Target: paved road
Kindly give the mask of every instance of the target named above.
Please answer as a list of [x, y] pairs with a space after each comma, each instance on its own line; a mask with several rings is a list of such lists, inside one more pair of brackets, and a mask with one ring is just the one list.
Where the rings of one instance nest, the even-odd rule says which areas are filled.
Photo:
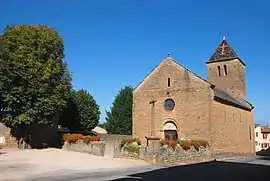
[[71, 152], [65, 152], [54, 150], [44, 151], [31, 151], [10, 153], [7, 155], [0, 155], [0, 181], [110, 181], [136, 181], [140, 180], [149, 181], [167, 181], [171, 180], [192, 181], [217, 181], [226, 181], [243, 180], [247, 181], [252, 180], [269, 180], [270, 166], [270, 157], [261, 157], [257, 156], [244, 159], [229, 159], [220, 161], [189, 165], [182, 166], [166, 167], [151, 165], [140, 162], [129, 160], [112, 160], [107, 158], [95, 157], [90, 155]]
[[130, 176], [129, 175], [137, 174], [139, 173], [152, 171], [157, 170], [162, 168], [164, 167], [154, 166], [156, 165], [152, 165], [148, 166], [142, 166], [125, 169], [110, 169], [97, 171], [81, 172], [66, 171], [64, 170], [59, 172], [53, 172], [37, 176], [23, 180], [24, 181], [105, 181], [130, 178], [128, 179], [138, 179], [138, 177]]
[[259, 157], [257, 156], [244, 159], [229, 159], [221, 161], [203, 163], [190, 165], [170, 167], [148, 166], [143, 166], [126, 169], [121, 169], [101, 170], [96, 172], [63, 174], [63, 175], [55, 173], [42, 178], [34, 178], [28, 181], [86, 181], [135, 181], [141, 180], [146, 181], [166, 181], [170, 180], [193, 181], [205, 181], [203, 180], [212, 181], [233, 181], [246, 180], [244, 181], [255, 180], [262, 180], [260, 179], [268, 180], [270, 171], [270, 157]]
[[234, 159], [236, 158], [221, 160], [222, 161], [226, 162], [239, 163], [255, 164], [258, 165], [266, 165], [270, 166], [270, 157], [266, 156], [254, 156], [252, 157], [246, 158], [242, 158]]

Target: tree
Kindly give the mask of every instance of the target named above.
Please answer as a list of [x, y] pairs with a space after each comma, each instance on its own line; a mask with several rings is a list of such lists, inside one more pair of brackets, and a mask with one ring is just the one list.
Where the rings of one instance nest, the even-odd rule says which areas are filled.
[[65, 126], [71, 130], [78, 131], [78, 130], [82, 131], [86, 133], [90, 133], [94, 127], [95, 128], [98, 125], [100, 116], [100, 112], [99, 107], [94, 99], [86, 90], [81, 89], [77, 91], [73, 90], [72, 90], [70, 94], [70, 98], [67, 106], [63, 113], [63, 114], [60, 118], [60, 122], [62, 126]]
[[132, 87], [128, 86], [125, 87], [119, 91], [118, 95], [116, 96], [110, 111], [106, 111], [106, 120], [105, 127], [108, 133], [113, 134], [131, 135], [132, 133], [132, 113], [133, 95], [133, 91]]
[[17, 26], [8, 26], [0, 37], [0, 79], [1, 105], [0, 109], [2, 117], [1, 122], [11, 127], [13, 127], [28, 124], [53, 124], [55, 119], [63, 109], [65, 107], [69, 97], [69, 93], [71, 86], [71, 78], [68, 71], [66, 63], [63, 61], [64, 55], [64, 49], [63, 40], [54, 29], [46, 26], [40, 25], [31, 26], [27, 25], [21, 25]]
[[67, 105], [64, 109], [59, 119], [59, 124], [64, 127], [68, 128], [71, 132], [81, 130], [81, 126], [79, 118], [78, 108], [76, 102], [76, 92], [75, 90], [71, 90], [69, 95], [69, 99], [68, 100]]

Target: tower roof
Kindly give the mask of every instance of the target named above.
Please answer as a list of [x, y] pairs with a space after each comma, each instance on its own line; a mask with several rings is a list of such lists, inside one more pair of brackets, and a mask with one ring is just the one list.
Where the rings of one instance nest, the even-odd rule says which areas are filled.
[[236, 53], [231, 47], [225, 38], [224, 36], [223, 39], [219, 45], [216, 49], [214, 53], [207, 62], [208, 63], [222, 61], [230, 60], [235, 59], [239, 59], [242, 64], [245, 65], [242, 61], [238, 56]]

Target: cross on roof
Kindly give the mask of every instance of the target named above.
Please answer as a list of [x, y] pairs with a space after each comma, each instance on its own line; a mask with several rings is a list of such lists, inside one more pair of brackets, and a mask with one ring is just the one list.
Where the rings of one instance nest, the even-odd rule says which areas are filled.
[[219, 47], [222, 49], [221, 54], [222, 55], [226, 54], [224, 52], [224, 51], [227, 46], [228, 48], [227, 42], [226, 44], [225, 40], [221, 43], [223, 44]]

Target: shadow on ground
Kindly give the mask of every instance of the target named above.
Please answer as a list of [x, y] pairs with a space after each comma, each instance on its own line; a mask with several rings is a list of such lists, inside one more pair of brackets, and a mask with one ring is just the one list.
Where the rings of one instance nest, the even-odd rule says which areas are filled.
[[154, 180], [157, 181], [171, 180], [192, 181], [229, 181], [248, 180], [259, 180], [264, 179], [269, 180], [270, 167], [269, 166], [250, 164], [238, 163], [222, 162], [218, 162], [215, 161], [211, 162], [182, 166], [171, 167], [152, 171], [130, 175], [126, 178], [118, 179], [113, 180], [116, 181], [133, 181], [137, 180], [150, 181]]

